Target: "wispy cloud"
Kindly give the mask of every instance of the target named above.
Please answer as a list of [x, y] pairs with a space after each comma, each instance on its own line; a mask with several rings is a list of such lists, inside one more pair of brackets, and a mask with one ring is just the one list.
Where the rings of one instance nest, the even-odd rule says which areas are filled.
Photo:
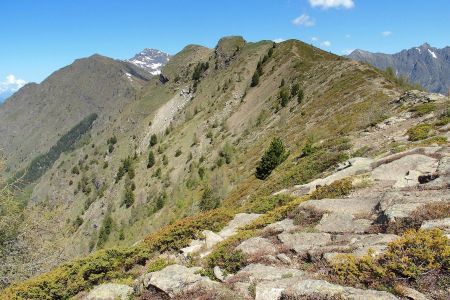
[[301, 26], [310, 27], [315, 25], [315, 20], [310, 17], [310, 16], [306, 14], [303, 14], [293, 20], [292, 23], [296, 26]]
[[313, 41], [317, 41], [320, 39], [317, 37], [312, 37], [311, 40]]
[[331, 42], [327, 40], [323, 41], [321, 44], [321, 46], [326, 47], [330, 47], [331, 46]]
[[324, 9], [335, 8], [339, 8], [341, 7], [347, 9], [353, 8], [355, 5], [353, 0], [309, 0], [310, 5], [313, 7], [318, 7]]
[[384, 31], [381, 33], [383, 37], [388, 37], [392, 35], [392, 32], [390, 31]]
[[273, 42], [278, 43], [284, 42], [286, 40], [282, 38], [276, 38], [278, 39], [274, 39]]
[[6, 76], [6, 80], [0, 82], [0, 93], [11, 92], [15, 92], [26, 84], [26, 82], [25, 80], [16, 78], [14, 75], [11, 74]]

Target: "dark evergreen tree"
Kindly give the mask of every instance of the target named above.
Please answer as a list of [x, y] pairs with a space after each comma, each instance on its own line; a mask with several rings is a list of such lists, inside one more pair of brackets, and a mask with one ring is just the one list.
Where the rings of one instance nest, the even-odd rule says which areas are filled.
[[150, 151], [149, 154], [148, 159], [147, 168], [149, 168], [153, 167], [155, 163], [155, 159], [153, 151]]
[[257, 71], [256, 70], [253, 76], [252, 75], [251, 87], [254, 87], [258, 85], [259, 83], [259, 75]]
[[152, 147], [157, 144], [157, 138], [156, 134], [152, 134], [150, 140], [150, 147]]
[[255, 176], [259, 179], [264, 180], [270, 175], [272, 171], [288, 157], [289, 153], [286, 149], [282, 141], [278, 138], [274, 138], [268, 150], [264, 154], [256, 170]]
[[205, 187], [205, 188], [200, 201], [199, 206], [202, 211], [205, 211], [217, 208], [220, 204], [220, 200], [219, 197], [217, 197], [209, 186]]

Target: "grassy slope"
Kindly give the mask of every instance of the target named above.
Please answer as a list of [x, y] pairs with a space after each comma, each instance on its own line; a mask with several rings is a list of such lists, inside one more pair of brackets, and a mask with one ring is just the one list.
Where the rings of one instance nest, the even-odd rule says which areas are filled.
[[[126, 106], [106, 130], [93, 137], [88, 145], [61, 158], [36, 187], [33, 195], [39, 204], [29, 210], [36, 219], [44, 211], [55, 216], [46, 220], [50, 227], [57, 228], [63, 235], [57, 235], [57, 246], [65, 246], [67, 258], [87, 254], [90, 240], [95, 240], [98, 234], [92, 229], [94, 224], [100, 226], [109, 206], [114, 225], [105, 247], [120, 245], [126, 246], [144, 237], [147, 233], [182, 217], [198, 213], [197, 203], [205, 185], [211, 185], [232, 212], [244, 202], [254, 201], [279, 189], [309, 180], [328, 168], [326, 164], [316, 167], [324, 156], [331, 164], [343, 158], [331, 154], [342, 152], [339, 148], [325, 153], [307, 167], [295, 161], [306, 138], [311, 137], [320, 144], [321, 140], [343, 136], [366, 126], [389, 109], [389, 95], [399, 92], [381, 74], [368, 66], [348, 61], [297, 41], [287, 41], [277, 46], [272, 57], [263, 66], [263, 74], [257, 87], [248, 88], [257, 63], [272, 46], [271, 42], [246, 44], [231, 59], [228, 67], [220, 65], [216, 71], [214, 53], [208, 49], [191, 46], [173, 59], [164, 72], [172, 79], [167, 85], [157, 85], [157, 79], [153, 79], [135, 102]], [[190, 77], [198, 60], [209, 61], [210, 66], [199, 83], [195, 97], [178, 116], [169, 135], [159, 136], [160, 144], [165, 150], [156, 156], [156, 166], [149, 171], [146, 166], [147, 153], [142, 154], [135, 163], [136, 203], [130, 208], [121, 207], [124, 180], [115, 185], [113, 180], [122, 159], [133, 153], [156, 108], [166, 101], [182, 87], [192, 84]], [[87, 155], [89, 160], [96, 160], [85, 173], [90, 179], [94, 177], [106, 183], [107, 188], [102, 198], [95, 200], [82, 216], [84, 223], [77, 230], [70, 224], [83, 210], [84, 203], [88, 197], [81, 193], [73, 195], [74, 188], [82, 175], [71, 175], [70, 168]], [[292, 151], [290, 158], [265, 182], [256, 180], [253, 174], [257, 161], [274, 136], [280, 136]], [[294, 82], [299, 82], [306, 96], [300, 105], [293, 98], [287, 107], [281, 108], [278, 101], [279, 85], [283, 78], [288, 86]], [[217, 167], [218, 154], [226, 142], [233, 146], [232, 163]], [[118, 137], [118, 142], [112, 155], [108, 155], [109, 166], [104, 170], [102, 153], [107, 151], [106, 140], [114, 134]], [[168, 195], [165, 207], [157, 213], [152, 213], [156, 198], [164, 189]], [[147, 243], [154, 244], [157, 237], [168, 236], [172, 226], [147, 238]], [[197, 174], [200, 167], [205, 168], [207, 176], [202, 180]], [[161, 179], [151, 176], [159, 166], [162, 170]], [[187, 220], [176, 226], [188, 227], [197, 222]], [[162, 154], [170, 158], [167, 167], [162, 164]], [[124, 232], [124, 240], [119, 239], [120, 227]], [[182, 149], [182, 155], [175, 157], [176, 149]], [[192, 147], [195, 133], [199, 143]], [[222, 218], [218, 223], [223, 224], [229, 217]], [[188, 241], [191, 233], [179, 243]], [[165, 241], [163, 245], [171, 245], [172, 241]], [[222, 42], [233, 44], [233, 39]], [[190, 152], [193, 158], [187, 163]], [[199, 164], [202, 155], [206, 159]], [[72, 179], [74, 186], [67, 184]], [[178, 75], [178, 83], [173, 82]]]

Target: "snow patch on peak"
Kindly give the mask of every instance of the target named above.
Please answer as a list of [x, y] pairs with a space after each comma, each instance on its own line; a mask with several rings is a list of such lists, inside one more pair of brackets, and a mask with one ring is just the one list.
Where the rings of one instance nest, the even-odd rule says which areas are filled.
[[419, 53], [420, 54], [421, 53], [421, 49], [419, 48], [415, 48]]
[[159, 75], [163, 66], [170, 60], [170, 55], [159, 50], [147, 48], [137, 54], [132, 58], [127, 61], [145, 70], [153, 75]]
[[433, 50], [427, 49], [428, 51], [434, 59], [437, 59], [437, 54], [436, 56], [435, 52], [431, 51]]

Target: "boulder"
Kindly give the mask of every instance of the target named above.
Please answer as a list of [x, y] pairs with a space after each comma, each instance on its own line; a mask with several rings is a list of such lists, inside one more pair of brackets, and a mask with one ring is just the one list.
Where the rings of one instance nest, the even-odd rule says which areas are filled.
[[250, 256], [257, 255], [274, 255], [277, 253], [277, 249], [273, 243], [268, 239], [260, 237], [255, 237], [244, 241], [236, 247], [236, 250], [240, 250], [241, 251], [245, 254]]
[[188, 247], [185, 247], [181, 249], [180, 250], [185, 257], [186, 257], [189, 255], [199, 252], [205, 246], [205, 242], [204, 241], [196, 240], [192, 240]]
[[291, 258], [285, 254], [284, 253], [280, 253], [276, 255], [276, 258], [280, 260], [282, 262], [288, 265], [290, 265], [292, 262]]
[[213, 269], [214, 276], [218, 279], [218, 280], [223, 282], [225, 279], [225, 277], [222, 270], [221, 270], [219, 266], [215, 266]]
[[[316, 297], [318, 299], [331, 299], [366, 300], [391, 300], [398, 299], [397, 297], [389, 293], [382, 291], [358, 289], [329, 283], [329, 282], [322, 280], [304, 279], [306, 280], [301, 280], [290, 286], [281, 294], [288, 299], [299, 299]], [[281, 298], [273, 298], [277, 300]]]
[[133, 294], [133, 288], [127, 285], [110, 283], [105, 283], [107, 284], [102, 284], [93, 288], [83, 299], [86, 300], [126, 300], [131, 299], [131, 295]]
[[324, 246], [331, 243], [331, 235], [327, 233], [318, 233], [300, 232], [295, 233], [283, 233], [278, 235], [278, 238], [282, 244], [298, 253], [305, 253], [309, 250], [322, 246]]
[[202, 269], [198, 267], [188, 268], [181, 265], [170, 265], [162, 270], [145, 274], [138, 278], [135, 283], [135, 290], [138, 292], [142, 292], [153, 287], [164, 292], [171, 297], [173, 297], [181, 293], [196, 284], [201, 283], [207, 284], [211, 282], [211, 280], [196, 273]]

